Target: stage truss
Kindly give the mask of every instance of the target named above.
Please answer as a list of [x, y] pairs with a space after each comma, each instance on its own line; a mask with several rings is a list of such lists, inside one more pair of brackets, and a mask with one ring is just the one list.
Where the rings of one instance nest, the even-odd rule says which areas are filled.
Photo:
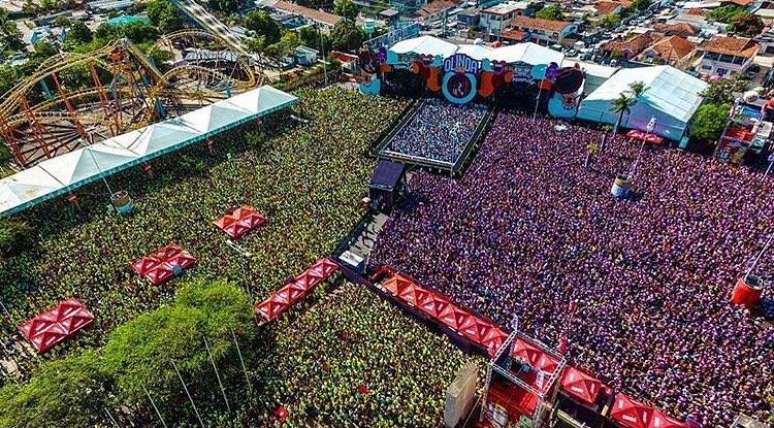
[[260, 84], [260, 73], [254, 67], [250, 58], [232, 48], [219, 36], [200, 30], [185, 30], [162, 36], [148, 56], [125, 38], [88, 54], [60, 53], [42, 63], [38, 70], [4, 94], [0, 103], [0, 136], [9, 148], [17, 165], [24, 168], [83, 146], [174, 116], [251, 89]]

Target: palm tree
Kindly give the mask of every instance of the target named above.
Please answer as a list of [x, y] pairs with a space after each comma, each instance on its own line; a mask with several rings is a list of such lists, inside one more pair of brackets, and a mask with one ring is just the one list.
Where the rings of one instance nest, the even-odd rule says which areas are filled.
[[[613, 100], [612, 105], [612, 111], [619, 114], [612, 130], [612, 136], [614, 136], [618, 131], [624, 115], [630, 113], [632, 107], [636, 104], [649, 88], [642, 81], [636, 81], [629, 84], [629, 89], [619, 94], [619, 97]], [[606, 134], [602, 146], [604, 149], [605, 144], [608, 139]]]

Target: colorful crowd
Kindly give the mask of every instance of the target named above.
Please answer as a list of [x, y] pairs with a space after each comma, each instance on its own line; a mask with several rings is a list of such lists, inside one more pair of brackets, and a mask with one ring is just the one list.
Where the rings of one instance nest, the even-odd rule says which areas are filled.
[[[774, 212], [774, 180], [745, 168], [736, 168], [703, 157], [674, 150], [646, 148], [633, 176], [632, 199], [618, 200], [609, 195], [614, 176], [631, 171], [640, 145], [615, 138], [601, 152], [588, 156], [588, 145], [601, 142], [602, 133], [577, 126], [559, 127], [554, 122], [501, 112], [472, 164], [459, 181], [420, 172], [410, 182], [412, 193], [406, 206], [392, 216], [378, 240], [369, 262], [373, 267], [388, 264], [449, 295], [462, 304], [506, 326], [517, 315], [522, 330], [554, 346], [566, 339], [570, 363], [589, 369], [610, 386], [657, 406], [675, 417], [691, 416], [708, 426], [727, 426], [740, 411], [764, 420], [771, 411], [767, 403], [774, 366], [774, 325], [728, 302], [734, 284], [773, 231], [769, 220]], [[766, 253], [755, 272], [771, 283], [774, 252]]]
[[486, 114], [487, 110], [485, 106], [477, 104], [458, 106], [437, 98], [430, 98], [423, 101], [413, 117], [395, 135], [387, 149], [406, 155], [424, 158], [450, 164], [454, 164], [463, 152], [466, 146], [475, 134], [477, 128]]

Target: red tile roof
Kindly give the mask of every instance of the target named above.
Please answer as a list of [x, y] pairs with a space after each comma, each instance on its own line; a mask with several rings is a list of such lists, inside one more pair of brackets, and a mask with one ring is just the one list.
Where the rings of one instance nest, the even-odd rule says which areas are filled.
[[755, 56], [758, 52], [760, 47], [758, 43], [749, 38], [720, 36], [715, 36], [703, 45], [703, 49], [707, 52], [751, 58]]
[[283, 11], [288, 13], [300, 15], [313, 21], [333, 26], [344, 18], [321, 10], [317, 10], [282, 0], [278, 0], [271, 6], [275, 9]]
[[669, 61], [679, 61], [694, 52], [695, 46], [685, 38], [675, 35], [674, 36], [666, 37], [660, 40], [647, 49], [649, 50], [653, 50], [663, 59]]
[[694, 36], [698, 34], [697, 28], [692, 25], [685, 23], [677, 23], [675, 24], [656, 24], [653, 26], [654, 30], [663, 33], [667, 35], [678, 35], [684, 37]]
[[421, 8], [418, 14], [423, 17], [429, 16], [443, 11], [444, 10], [454, 8], [459, 4], [455, 1], [451, 0], [433, 0]]
[[524, 16], [516, 16], [512, 22], [513, 26], [518, 27], [522, 27], [528, 29], [534, 29], [545, 30], [553, 32], [558, 32], [564, 30], [570, 23], [562, 21], [548, 20], [546, 19], [532, 18]]

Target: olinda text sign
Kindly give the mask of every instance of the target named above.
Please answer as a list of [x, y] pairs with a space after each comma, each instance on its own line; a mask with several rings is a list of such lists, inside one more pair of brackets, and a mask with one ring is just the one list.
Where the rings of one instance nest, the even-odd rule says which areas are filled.
[[480, 66], [478, 61], [465, 54], [454, 54], [443, 61], [443, 69], [444, 73], [455, 71], [460, 71], [465, 73], [478, 74]]

